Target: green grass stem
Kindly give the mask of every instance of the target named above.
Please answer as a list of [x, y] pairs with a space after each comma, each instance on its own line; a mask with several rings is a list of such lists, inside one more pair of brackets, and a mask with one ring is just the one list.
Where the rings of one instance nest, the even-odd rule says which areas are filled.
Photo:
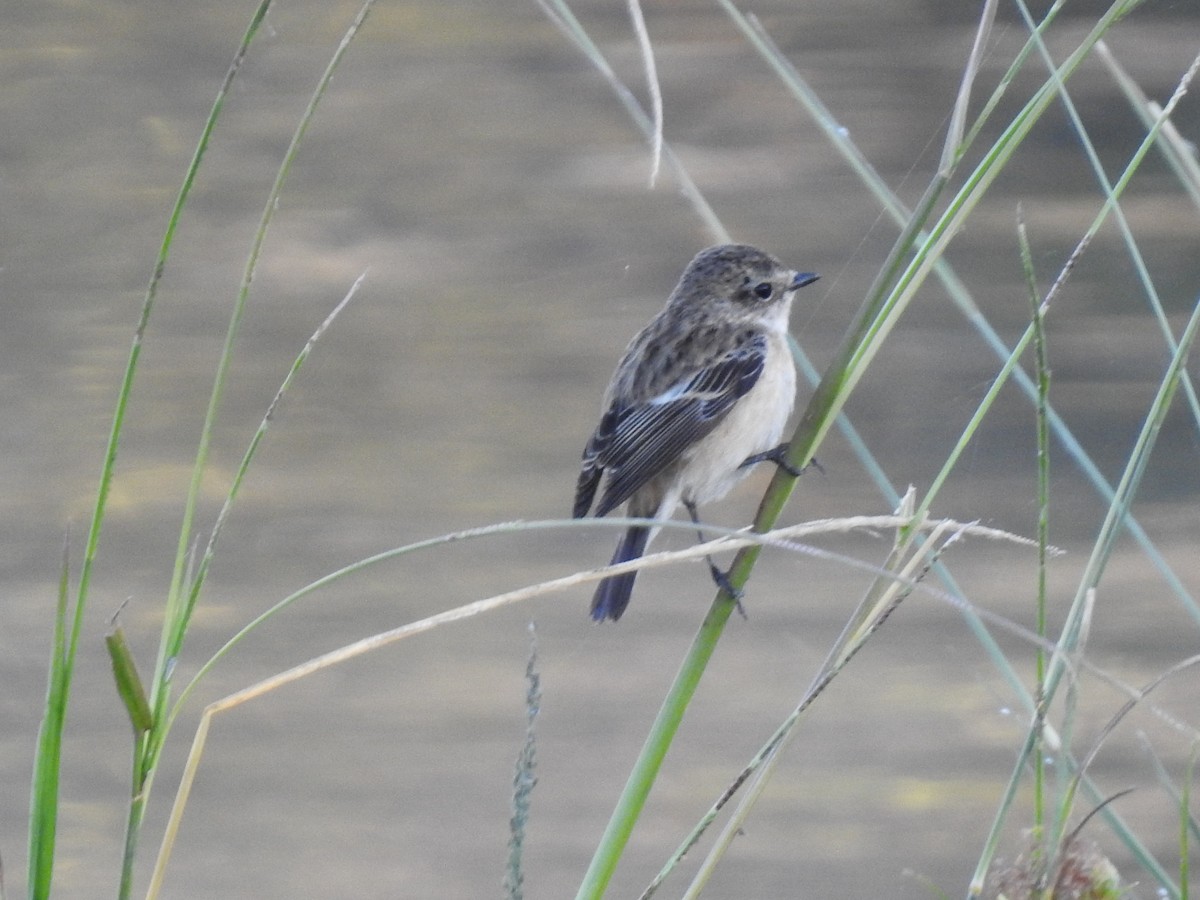
[[577, 893], [578, 900], [601, 897], [610, 881], [689, 703], [734, 607], [733, 602], [725, 601], [713, 604], [704, 619], [662, 704], [615, 808]]
[[[1022, 267], [1025, 274], [1031, 311], [1036, 381], [1038, 388], [1038, 401], [1036, 405], [1037, 514], [1037, 533], [1038, 551], [1035, 605], [1035, 626], [1038, 636], [1044, 639], [1047, 633], [1047, 575], [1050, 497], [1049, 482], [1049, 434], [1047, 415], [1050, 375], [1047, 359], [1044, 323], [1045, 305], [1041, 302], [1030, 244], [1023, 216], [1019, 208], [1017, 228]], [[1034, 767], [1034, 829], [1040, 833], [1044, 824], [1044, 806], [1045, 756], [1041, 749], [1042, 737], [1039, 731], [1033, 757]], [[1038, 699], [1039, 719], [1044, 722], [1045, 710], [1041, 688], [1045, 675], [1045, 653], [1039, 645], [1035, 654], [1035, 682]]]
[[28, 894], [30, 898], [46, 898], [50, 893], [54, 864], [63, 726], [70, 686], [67, 634], [70, 587], [69, 544], [64, 542], [57, 596], [44, 717], [39, 730], [32, 782], [29, 828], [29, 855]]
[[[1182, 137], [1174, 123], [1168, 120], [1161, 125], [1161, 139], [1156, 146], [1164, 160], [1175, 176], [1176, 181], [1189, 197], [1195, 207], [1200, 210], [1200, 162], [1191, 143]], [[1141, 88], [1118, 62], [1105, 42], [1097, 43], [1097, 55], [1108, 69], [1115, 82], [1125, 95], [1129, 105], [1147, 130], [1153, 127], [1161, 115], [1162, 107], [1148, 98]]]
[[1193, 745], [1184, 777], [1178, 805], [1180, 812], [1179, 842], [1180, 848], [1179, 879], [1180, 889], [1180, 900], [1188, 900], [1189, 896], [1190, 851], [1189, 846], [1189, 833], [1195, 824], [1190, 814], [1190, 798], [1196, 772], [1197, 748]]
[[524, 872], [524, 845], [530, 818], [532, 792], [536, 785], [536, 725], [542, 699], [535, 625], [531, 620], [529, 627], [530, 649], [526, 669], [527, 694], [525, 699], [526, 717], [526, 735], [515, 765], [508, 860], [504, 882], [504, 887], [508, 900], [523, 900]]

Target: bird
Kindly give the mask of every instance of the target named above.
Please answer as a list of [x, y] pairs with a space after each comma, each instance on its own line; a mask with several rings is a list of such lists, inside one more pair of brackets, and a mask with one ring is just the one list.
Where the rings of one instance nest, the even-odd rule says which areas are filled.
[[[723, 244], [700, 251], [686, 267], [665, 306], [629, 343], [603, 396], [601, 420], [584, 448], [574, 499], [573, 517], [604, 516], [624, 503], [628, 517], [667, 520], [681, 502], [699, 529], [698, 507], [721, 499], [757, 462], [772, 461], [798, 476], [800, 472], [785, 461], [788, 444], [779, 442], [795, 402], [796, 369], [787, 342], [789, 313], [797, 290], [818, 280], [817, 273], [792, 270], [766, 251], [745, 244]], [[589, 611], [594, 622], [618, 621], [629, 603], [636, 571], [602, 579], [595, 591]], [[659, 528], [636, 524], [623, 532], [611, 560], [612, 565], [640, 558]], [[726, 576], [709, 560], [714, 581], [736, 598]], [[603, 480], [599, 501], [592, 506]]]

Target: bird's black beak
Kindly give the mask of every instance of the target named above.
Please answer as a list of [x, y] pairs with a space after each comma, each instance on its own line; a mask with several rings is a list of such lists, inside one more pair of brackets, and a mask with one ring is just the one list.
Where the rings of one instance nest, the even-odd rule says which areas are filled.
[[818, 274], [809, 272], [798, 272], [794, 274], [793, 279], [788, 289], [790, 291], [798, 289], [813, 283], [818, 280], [820, 276]]

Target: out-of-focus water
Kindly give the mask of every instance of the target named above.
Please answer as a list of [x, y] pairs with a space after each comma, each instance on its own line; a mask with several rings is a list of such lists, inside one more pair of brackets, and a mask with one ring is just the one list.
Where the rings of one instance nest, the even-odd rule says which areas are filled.
[[[569, 514], [576, 466], [609, 374], [627, 339], [658, 309], [690, 255], [713, 241], [666, 170], [652, 187], [647, 145], [597, 73], [531, 2], [379, 4], [340, 68], [293, 168], [251, 295], [214, 441], [199, 522], [209, 528], [243, 450], [296, 353], [360, 272], [369, 271], [360, 295], [319, 344], [278, 414], [227, 528], [178, 676], [181, 681], [247, 620], [313, 579], [382, 550], [461, 528]], [[526, 887], [530, 897], [573, 893], [665, 690], [713, 593], [697, 566], [642, 575], [628, 616], [613, 628], [589, 623], [586, 587], [452, 625], [324, 673], [217, 718], [168, 876], [167, 897], [492, 896], [504, 874], [512, 767], [523, 738], [527, 622], [536, 619], [543, 695]], [[5, 424], [0, 431], [0, 799], [0, 846], [10, 892], [22, 890], [27, 793], [64, 529], [77, 565], [117, 388], [168, 209], [251, 8], [205, 1], [176, 7], [101, 1], [16, 4], [0, 39], [0, 368]], [[274, 8], [238, 75], [179, 232], [145, 344], [100, 550], [67, 737], [58, 896], [107, 897], [117, 885], [130, 738], [110, 680], [101, 638], [117, 608], [144, 670], [150, 669], [195, 443], [229, 312], [263, 202], [293, 127], [355, 4], [294, 2]], [[709, 893], [715, 897], [928, 897], [930, 880], [953, 897], [969, 878], [1023, 734], [1024, 713], [951, 606], [914, 595], [818, 703]], [[818, 365], [825, 365], [895, 236], [877, 203], [715, 5], [646, 5], [666, 107], [666, 136], [730, 232], [823, 277], [797, 304], [792, 329]], [[870, 577], [832, 561], [767, 553], [747, 592], [748, 620], [731, 622], [636, 833], [611, 895], [633, 897], [800, 696]], [[973, 30], [974, 4], [758, 3], [754, 11], [889, 183], [911, 204], [931, 177]], [[156, 782], [143, 848], [143, 882], [201, 705], [346, 642], [497, 592], [604, 563], [614, 535], [601, 527], [476, 540], [380, 565], [308, 598], [261, 629], [214, 671], [180, 720]], [[1053, 402], [1106, 477], [1117, 479], [1168, 357], [1113, 226], [1102, 230], [1048, 317]], [[847, 408], [893, 483], [925, 490], [1000, 366], [934, 282], [928, 284]], [[1061, 106], [1050, 110], [948, 254], [986, 315], [1011, 343], [1029, 318], [1014, 228], [1020, 203], [1044, 287], [1102, 204]], [[1127, 538], [1101, 584], [1086, 658], [1109, 673], [1139, 685], [1200, 647], [1200, 628]], [[1008, 387], [935, 506], [936, 513], [1034, 534], [1034, 418], [1027, 401]], [[1138, 787], [1116, 805], [1171, 870], [1176, 864], [1176, 808], [1155, 778], [1139, 730], [1179, 778], [1189, 739], [1143, 705], [1112, 736], [1092, 769], [1104, 793]], [[1177, 331], [1198, 294], [1197, 213], [1156, 158], [1133, 183], [1124, 210]], [[1181, 408], [1168, 417], [1134, 511], [1186, 588], [1198, 590], [1197, 426]], [[1152, 3], [1115, 29], [1109, 44], [1150, 95], [1164, 102], [1195, 50], [1199, 15], [1189, 4]], [[1062, 623], [1105, 507], [1054, 444], [1052, 541], [1070, 552], [1051, 569], [1051, 626]], [[1031, 627], [1035, 579], [1032, 552], [971, 540], [946, 558], [972, 602]], [[786, 520], [889, 512], [837, 434], [796, 491]], [[1070, 86], [1112, 178], [1139, 142], [1139, 127], [1100, 64], [1088, 62]], [[646, 94], [624, 3], [579, 4], [579, 17], [640, 97]], [[1086, 676], [1073, 747], [1082, 755], [1124, 696]], [[1024, 33], [1006, 8], [989, 45], [976, 111]], [[1165, 712], [1194, 729], [1196, 674], [1185, 671], [1152, 695]], [[747, 522], [768, 475], [763, 472], [706, 516], [725, 525]], [[1050, 35], [1059, 59], [1084, 35], [1099, 4], [1083, 4]], [[1087, 827], [1132, 880], [1149, 881], [1098, 819]], [[889, 547], [883, 536], [822, 544], [879, 562]], [[1001, 107], [1011, 114], [1041, 76], [1032, 62]], [[1031, 680], [1031, 647], [1002, 633], [1001, 641]], [[1200, 132], [1194, 98], [1175, 119], [1187, 139]]]

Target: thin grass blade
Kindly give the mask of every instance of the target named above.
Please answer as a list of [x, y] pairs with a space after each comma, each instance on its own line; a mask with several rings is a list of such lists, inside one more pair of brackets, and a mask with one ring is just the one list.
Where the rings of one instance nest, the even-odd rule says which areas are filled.
[[55, 611], [46, 700], [35, 753], [31, 795], [28, 858], [28, 896], [33, 900], [44, 900], [50, 896], [55, 857], [59, 782], [61, 767], [62, 733], [69, 690], [68, 653], [66, 638], [70, 590], [69, 575], [69, 544], [64, 543]]

